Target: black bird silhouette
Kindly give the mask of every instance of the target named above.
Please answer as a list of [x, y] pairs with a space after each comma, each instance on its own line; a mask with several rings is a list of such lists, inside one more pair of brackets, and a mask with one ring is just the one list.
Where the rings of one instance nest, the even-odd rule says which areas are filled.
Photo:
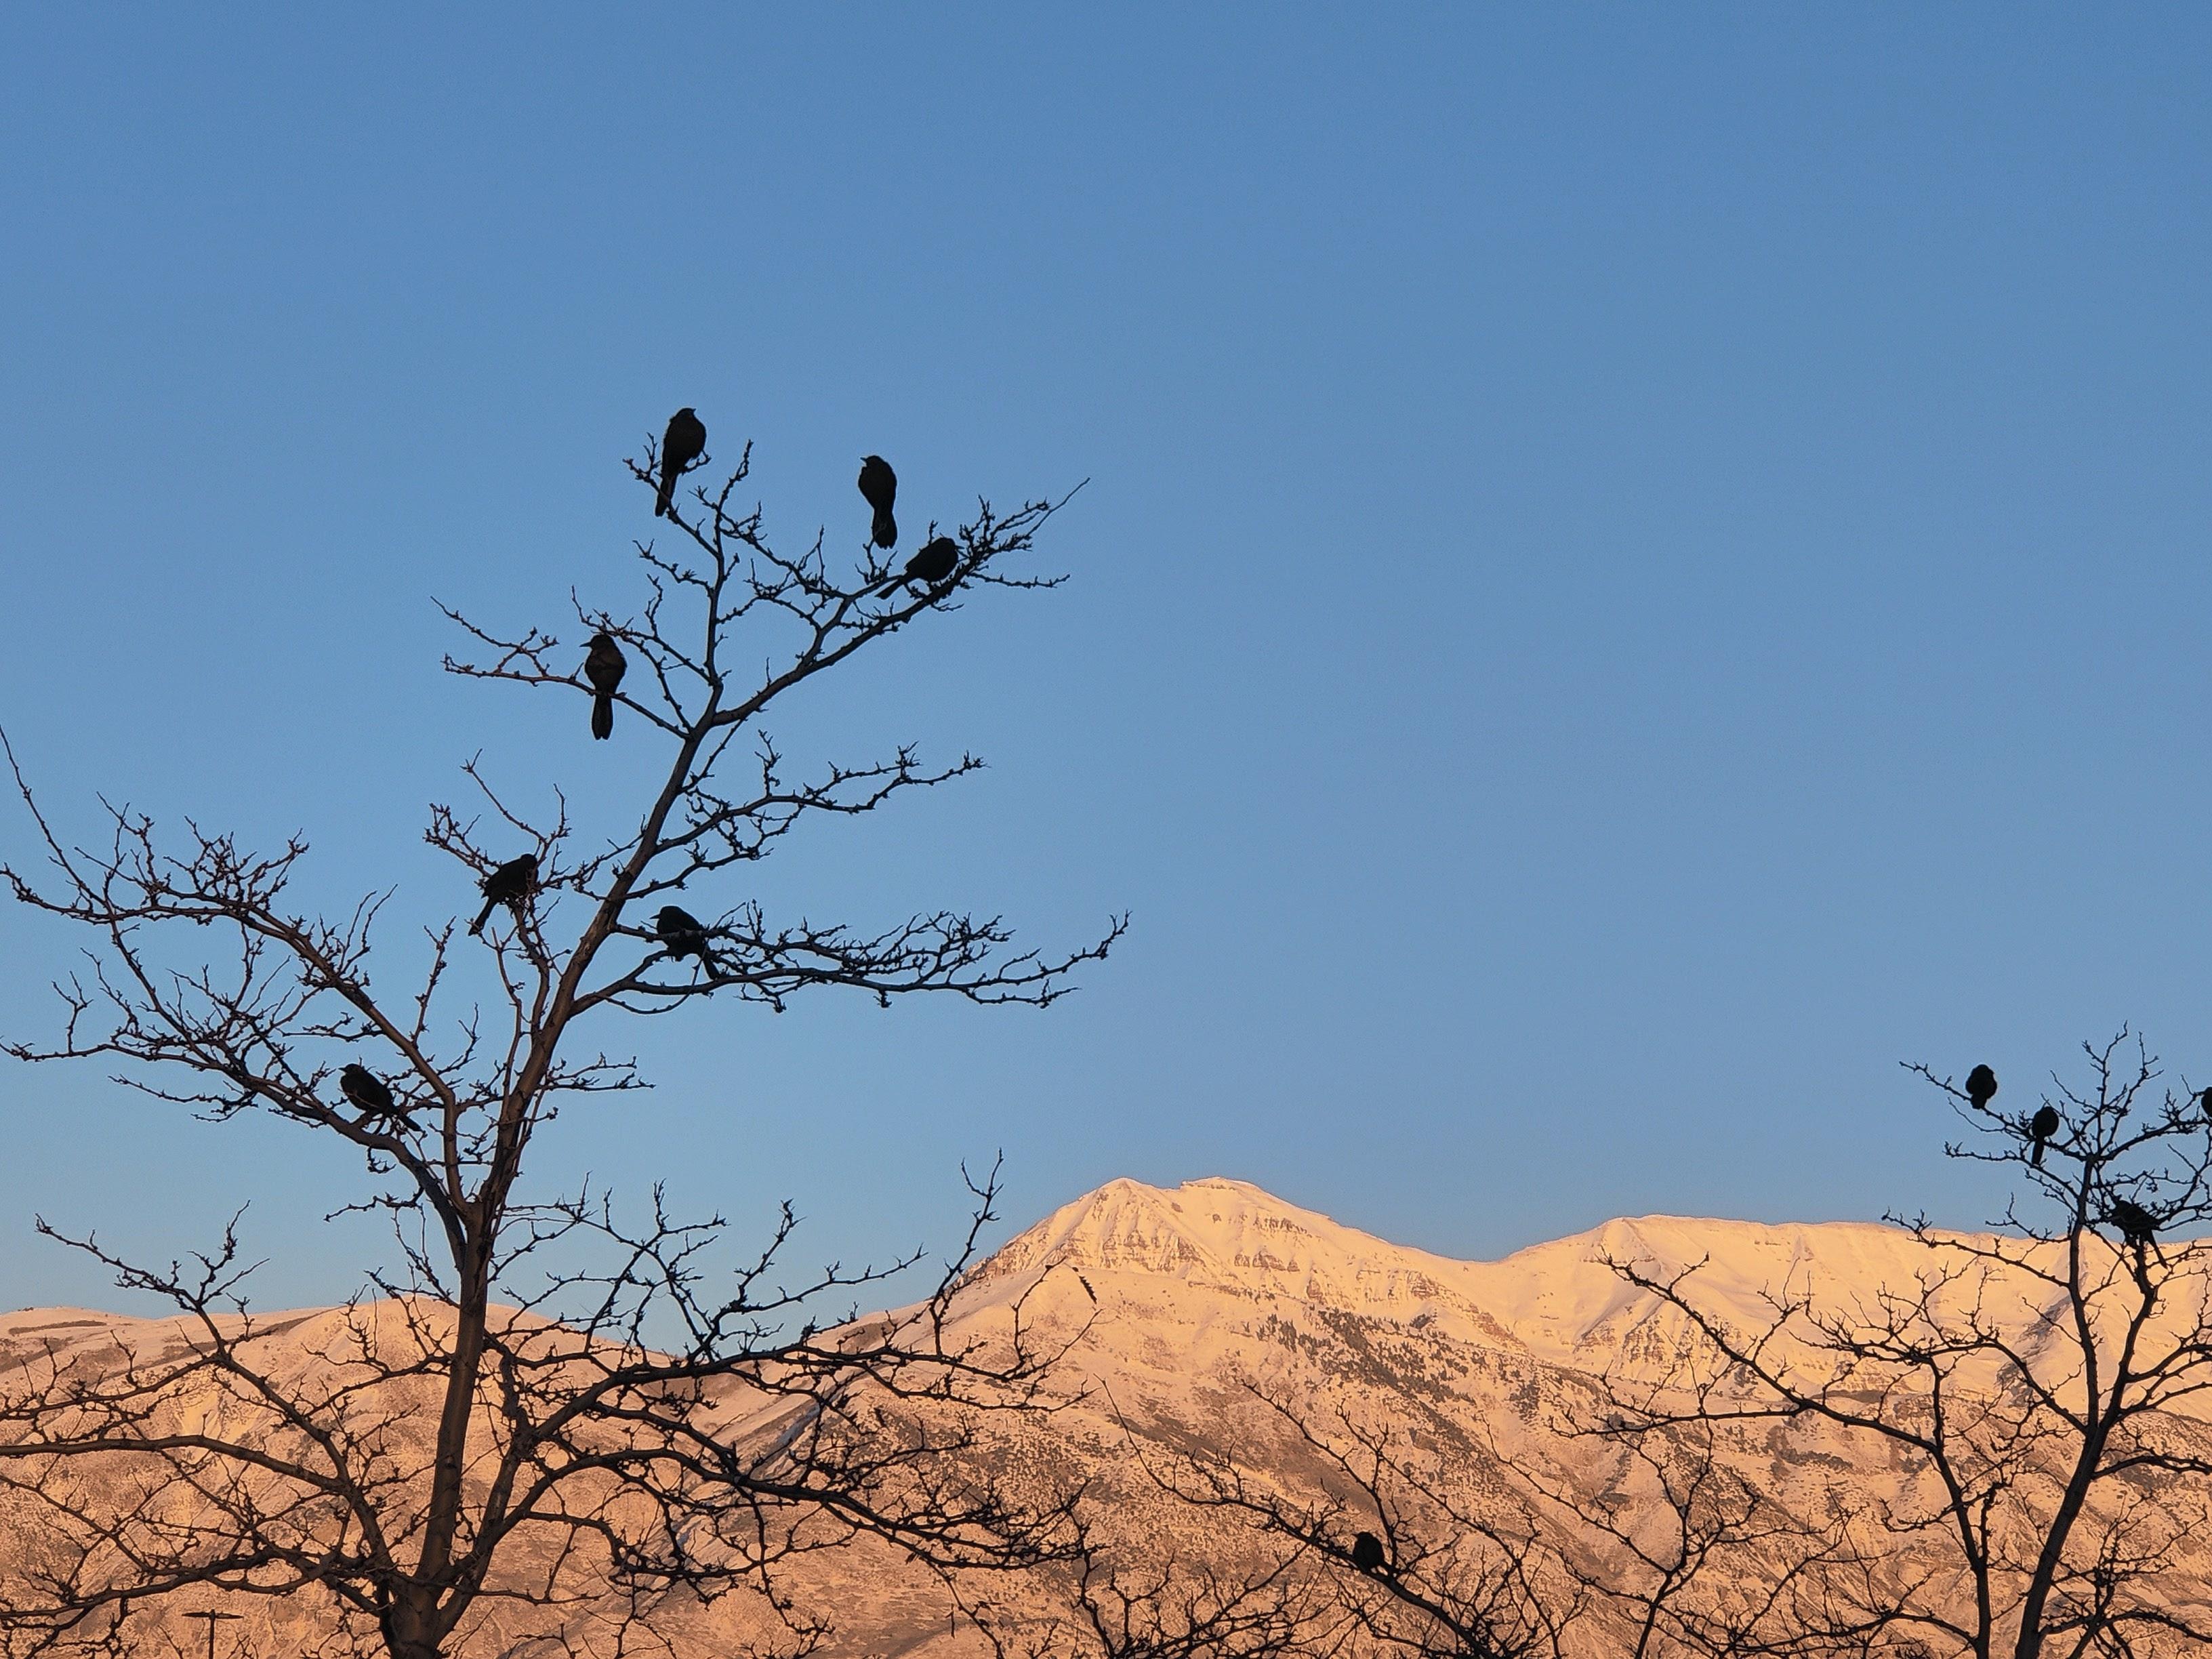
[[672, 957], [694, 957], [711, 972], [718, 965], [708, 945], [705, 926], [689, 913], [674, 904], [663, 907], [655, 915], [655, 934]]
[[605, 740], [611, 736], [613, 719], [613, 700], [627, 669], [627, 659], [611, 636], [602, 631], [591, 638], [583, 672], [595, 695], [591, 723], [594, 738]]
[[691, 408], [685, 406], [671, 417], [665, 432], [660, 455], [660, 473], [655, 516], [667, 516], [671, 510], [676, 481], [706, 450], [706, 429]]
[[1998, 1091], [1997, 1080], [1991, 1068], [1985, 1064], [1977, 1065], [1968, 1075], [1966, 1086], [1970, 1101], [1977, 1109], [1984, 1109]]
[[2055, 1108], [2045, 1103], [2035, 1114], [2030, 1124], [2032, 1143], [2031, 1164], [2039, 1168], [2043, 1162], [2045, 1146], [2060, 1127], [2060, 1117]]
[[887, 592], [907, 582], [920, 581], [931, 588], [947, 579], [957, 567], [961, 551], [957, 543], [949, 537], [939, 537], [927, 544], [908, 560], [902, 571], [883, 582], [880, 591]]
[[1375, 1534], [1363, 1531], [1357, 1534], [1352, 1543], [1351, 1554], [1353, 1565], [1364, 1573], [1378, 1574], [1383, 1571], [1386, 1559], [1382, 1543]]
[[479, 935], [495, 908], [503, 904], [510, 908], [520, 920], [524, 905], [537, 887], [538, 862], [535, 854], [526, 854], [499, 866], [481, 881], [481, 888], [486, 900], [483, 908], [469, 931], [471, 936]]
[[407, 1115], [398, 1105], [389, 1087], [379, 1078], [358, 1063], [349, 1063], [342, 1068], [339, 1079], [340, 1090], [344, 1097], [363, 1113], [376, 1115]]
[[887, 550], [896, 546], [898, 532], [893, 513], [896, 488], [896, 477], [890, 465], [879, 456], [871, 454], [863, 459], [857, 482], [859, 489], [873, 511], [872, 538], [875, 545]]
[[2212, 1087], [2209, 1087], [2200, 1092], [2197, 1097], [2197, 1103], [2208, 1121], [2212, 1121]]
[[2151, 1243], [2158, 1226], [2157, 1219], [2142, 1206], [2129, 1199], [2115, 1199], [2107, 1211], [2107, 1220], [2120, 1230], [2124, 1242], [2140, 1250]]

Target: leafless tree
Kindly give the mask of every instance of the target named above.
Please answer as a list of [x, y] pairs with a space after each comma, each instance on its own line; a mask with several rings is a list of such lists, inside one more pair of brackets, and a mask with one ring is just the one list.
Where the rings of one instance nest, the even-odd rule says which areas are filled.
[[2200, 1236], [2212, 1208], [2212, 1137], [2203, 1097], [2161, 1086], [2154, 1060], [2126, 1035], [2087, 1046], [2091, 1087], [2053, 1082], [2059, 1127], [2039, 1158], [2033, 1113], [1979, 1102], [1924, 1065], [1911, 1068], [1942, 1091], [1972, 1133], [1946, 1149], [1955, 1159], [2010, 1170], [2016, 1191], [1989, 1232], [1961, 1234], [1893, 1217], [1926, 1255], [1911, 1283], [1885, 1285], [1871, 1300], [1838, 1306], [1799, 1277], [1768, 1291], [1761, 1319], [1743, 1329], [1713, 1302], [1700, 1272], [1614, 1259], [1613, 1270], [1679, 1314], [1692, 1335], [1692, 1370], [1660, 1383], [1613, 1384], [1613, 1400], [1642, 1431], [1750, 1432], [1774, 1424], [1824, 1424], [1888, 1464], [1897, 1498], [1837, 1492], [1867, 1546], [1820, 1583], [1820, 1612], [1801, 1625], [1802, 1648], [1856, 1642], [1874, 1651], [2025, 1659], [2198, 1652], [2212, 1641], [2203, 1539], [2212, 1515], [2212, 1300], [2206, 1294], [2212, 1243]]
[[[1466, 1479], [1466, 1470], [1395, 1425], [1371, 1426], [1342, 1410], [1248, 1380], [1246, 1392], [1316, 1478], [1293, 1482], [1261, 1472], [1266, 1459], [1228, 1439], [1146, 1460], [1156, 1481], [1180, 1502], [1237, 1523], [1262, 1551], [1288, 1551], [1305, 1581], [1325, 1593], [1299, 1607], [1303, 1620], [1269, 1653], [1388, 1652], [1452, 1659], [1563, 1659], [1570, 1631], [1588, 1610], [1589, 1594], [1528, 1511], [1494, 1486]], [[1380, 1545], [1381, 1565], [1369, 1565], [1359, 1556], [1363, 1533]]]
[[[150, 1335], [74, 1348], [20, 1345], [0, 1370], [0, 1498], [21, 1547], [0, 1580], [0, 1632], [9, 1652], [132, 1651], [179, 1609], [284, 1599], [299, 1651], [426, 1659], [494, 1644], [502, 1651], [640, 1652], [651, 1613], [750, 1590], [795, 1651], [821, 1638], [823, 1611], [794, 1602], [780, 1570], [797, 1555], [868, 1540], [941, 1577], [957, 1603], [964, 1576], [1066, 1558], [1075, 1543], [1065, 1502], [1019, 1491], [963, 1455], [988, 1413], [1046, 1409], [1048, 1351], [1014, 1312], [981, 1336], [948, 1338], [948, 1303], [976, 1236], [907, 1311], [850, 1324], [851, 1300], [921, 1260], [783, 1279], [790, 1208], [759, 1253], [730, 1266], [720, 1219], [678, 1220], [658, 1193], [635, 1222], [595, 1190], [545, 1195], [525, 1181], [532, 1149], [563, 1106], [643, 1086], [602, 1034], [614, 1016], [666, 1014], [709, 997], [782, 1006], [815, 988], [1047, 1006], [1122, 932], [1055, 957], [1018, 948], [998, 918], [929, 910], [880, 929], [771, 918], [757, 902], [723, 902], [697, 941], [655, 930], [654, 906], [701, 898], [811, 822], [867, 814], [974, 771], [973, 756], [932, 767], [909, 750], [795, 778], [762, 723], [798, 687], [985, 589], [1054, 586], [1015, 567], [1065, 501], [977, 512], [943, 581], [900, 584], [876, 553], [780, 552], [744, 496], [750, 449], [716, 489], [696, 489], [669, 516], [675, 544], [639, 544], [642, 610], [627, 617], [576, 600], [577, 642], [452, 617], [473, 643], [451, 672], [574, 697], [580, 732], [589, 701], [580, 641], [604, 632], [628, 658], [620, 739], [657, 744], [667, 762], [629, 827], [588, 846], [557, 790], [541, 812], [466, 766], [482, 808], [432, 807], [427, 840], [505, 900], [478, 944], [448, 919], [426, 927], [422, 969], [398, 996], [371, 977], [371, 940], [394, 895], [375, 891], [335, 921], [301, 913], [292, 895], [306, 841], [257, 854], [228, 836], [115, 808], [89, 847], [58, 829], [8, 752], [45, 864], [4, 871], [17, 901], [83, 932], [93, 966], [59, 985], [66, 1017], [57, 1037], [4, 1043], [17, 1060], [105, 1062], [126, 1085], [219, 1125], [255, 1112], [357, 1149], [364, 1176], [356, 1208], [389, 1218], [396, 1248], [356, 1300], [306, 1334], [255, 1313], [236, 1226], [209, 1250], [165, 1266], [127, 1261], [93, 1237], [39, 1226], [175, 1310]], [[975, 1231], [994, 1217], [996, 1172], [972, 1182]], [[388, 1110], [359, 1079], [340, 1089], [341, 1066], [358, 1060], [392, 1092]], [[629, 470], [649, 498], [659, 465], [651, 442]]]
[[[1799, 1516], [1731, 1465], [1711, 1426], [1693, 1422], [1653, 1432], [1600, 1412], [1597, 1395], [1542, 1425], [1553, 1444], [1580, 1460], [1571, 1472], [1502, 1447], [1486, 1422], [1467, 1425], [1419, 1412], [1379, 1427], [1279, 1387], [1247, 1383], [1252, 1397], [1288, 1437], [1289, 1455], [1255, 1455], [1230, 1444], [1188, 1449], [1158, 1470], [1159, 1481], [1186, 1504], [1235, 1516], [1268, 1547], [1294, 1549], [1300, 1584], [1326, 1586], [1327, 1597], [1306, 1601], [1270, 1654], [1398, 1653], [1429, 1659], [1552, 1659], [1601, 1654], [1641, 1659], [1736, 1659], [1813, 1650], [1798, 1641], [1805, 1600], [1857, 1559], [1854, 1540], [1827, 1518]], [[1356, 1541], [1364, 1532], [1380, 1546], [1380, 1565], [1361, 1562]], [[1282, 1471], [1296, 1465], [1319, 1470], [1318, 1480], [1287, 1480]], [[1860, 1650], [1846, 1639], [1826, 1650], [1838, 1657]]]
[[1157, 1538], [1116, 1543], [1101, 1537], [1078, 1516], [1081, 1543], [1072, 1568], [1044, 1569], [1036, 1577], [1053, 1591], [1048, 1605], [1055, 1607], [1020, 1646], [1030, 1659], [1335, 1659], [1352, 1653], [1358, 1627], [1316, 1573], [1303, 1545], [1279, 1537], [1262, 1541], [1235, 1565], [1206, 1559], [1181, 1559], [1159, 1548]]

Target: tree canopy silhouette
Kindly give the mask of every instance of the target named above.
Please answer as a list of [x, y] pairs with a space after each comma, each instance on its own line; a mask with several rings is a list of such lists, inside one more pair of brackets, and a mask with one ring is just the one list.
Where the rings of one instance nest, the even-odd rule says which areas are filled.
[[[999, 918], [927, 907], [883, 926], [782, 919], [726, 882], [813, 823], [870, 815], [974, 772], [971, 755], [933, 766], [909, 748], [794, 777], [762, 723], [793, 691], [980, 592], [1054, 586], [1018, 566], [1063, 501], [976, 510], [950, 586], [885, 603], [877, 554], [841, 568], [822, 542], [787, 553], [741, 498], [750, 454], [689, 507], [673, 485], [704, 450], [704, 429], [688, 409], [629, 467], [673, 538], [635, 545], [641, 608], [574, 607], [592, 648], [582, 678], [553, 633], [449, 617], [472, 642], [455, 676], [610, 706], [623, 664], [641, 669], [623, 702], [662, 759], [626, 833], [585, 845], [557, 790], [540, 811], [465, 766], [481, 810], [433, 805], [426, 839], [482, 885], [473, 936], [504, 906], [514, 921], [471, 946], [434, 903], [411, 988], [372, 979], [369, 956], [396, 895], [380, 888], [335, 919], [295, 908], [306, 842], [256, 853], [229, 836], [116, 808], [89, 846], [62, 832], [6, 750], [45, 862], [1, 875], [19, 902], [82, 929], [95, 966], [63, 984], [60, 1035], [0, 1045], [21, 1062], [96, 1060], [134, 1090], [220, 1125], [256, 1113], [359, 1153], [359, 1210], [390, 1218], [392, 1251], [331, 1323], [313, 1375], [288, 1370], [247, 1293], [251, 1267], [235, 1230], [179, 1264], [131, 1262], [91, 1236], [40, 1226], [176, 1310], [162, 1343], [64, 1362], [37, 1346], [0, 1359], [0, 1498], [28, 1545], [0, 1578], [0, 1639], [8, 1652], [139, 1651], [164, 1620], [216, 1601], [286, 1600], [301, 1653], [436, 1659], [486, 1630], [537, 1629], [577, 1654], [576, 1620], [628, 1620], [660, 1599], [751, 1595], [799, 1651], [821, 1639], [826, 1610], [793, 1603], [779, 1574], [798, 1555], [870, 1539], [933, 1572], [958, 1606], [967, 1577], [1062, 1558], [1074, 1547], [1066, 1504], [963, 1460], [979, 1413], [1041, 1410], [1047, 1362], [1014, 1308], [988, 1337], [947, 1343], [943, 1312], [997, 1197], [996, 1174], [976, 1180], [968, 1239], [908, 1310], [853, 1327], [848, 1297], [921, 1260], [785, 1277], [788, 1206], [758, 1249], [729, 1256], [720, 1218], [675, 1218], [655, 1191], [634, 1220], [595, 1189], [547, 1194], [525, 1178], [556, 1117], [643, 1083], [605, 1043], [619, 1022], [715, 997], [777, 1009], [816, 991], [1046, 1006], [1121, 936], [1124, 922], [1054, 955], [1018, 946]], [[726, 782], [741, 742], [755, 748], [746, 776]], [[673, 902], [678, 892], [713, 903], [707, 922]]]

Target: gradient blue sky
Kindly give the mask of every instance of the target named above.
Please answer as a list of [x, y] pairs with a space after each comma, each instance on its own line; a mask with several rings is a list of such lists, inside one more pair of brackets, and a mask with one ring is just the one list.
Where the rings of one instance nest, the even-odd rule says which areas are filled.
[[[251, 20], [18, 8], [0, 24], [0, 719], [58, 816], [90, 830], [97, 790], [268, 838], [305, 828], [328, 896], [398, 883], [395, 918], [441, 921], [465, 902], [418, 831], [474, 751], [517, 784], [618, 790], [644, 757], [585, 739], [580, 708], [443, 678], [434, 594], [496, 617], [560, 619], [569, 585], [619, 608], [637, 592], [624, 550], [652, 521], [618, 463], [680, 403], [697, 405], [725, 456], [749, 435], [772, 524], [858, 535], [857, 456], [894, 459], [906, 520], [1091, 481], [1047, 549], [1074, 582], [1044, 599], [992, 599], [891, 647], [776, 728], [794, 757], [866, 753], [897, 738], [989, 759], [981, 781], [795, 850], [739, 896], [873, 921], [945, 902], [1001, 908], [1037, 942], [1073, 940], [1127, 907], [1134, 932], [1079, 997], [1044, 1014], [817, 1000], [782, 1018], [717, 1007], [640, 1034], [659, 1091], [565, 1118], [545, 1165], [752, 1222], [787, 1194], [811, 1219], [801, 1256], [952, 1242], [960, 1161], [1006, 1149], [1017, 1223], [1109, 1178], [1236, 1175], [1401, 1242], [1484, 1256], [1636, 1212], [1820, 1219], [1915, 1208], [1972, 1222], [1991, 1199], [1940, 1158], [1947, 1120], [1897, 1062], [1996, 1063], [2014, 1099], [2127, 1020], [2195, 1082], [2212, 1080], [2206, 1032], [2212, 387], [2212, 21], [2198, 9], [1350, 8], [902, 9], [259, 10]], [[118, 1296], [27, 1231], [32, 1210], [167, 1258], [250, 1195], [267, 1304], [342, 1295], [371, 1250], [349, 1228], [308, 1226], [348, 1191], [349, 1164], [277, 1126], [180, 1124], [84, 1072], [0, 1071], [0, 1305]], [[0, 1026], [41, 1031], [69, 940], [0, 913]], [[27, 851], [22, 815], [0, 810], [0, 853]]]

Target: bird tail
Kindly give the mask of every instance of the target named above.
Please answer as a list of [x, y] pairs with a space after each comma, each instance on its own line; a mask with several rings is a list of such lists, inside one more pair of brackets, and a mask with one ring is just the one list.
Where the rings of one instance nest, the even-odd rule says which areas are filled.
[[875, 545], [887, 550], [896, 546], [898, 538], [898, 531], [895, 518], [889, 508], [877, 510], [873, 518], [872, 536]]
[[2045, 1144], [2041, 1139], [2033, 1141], [2031, 1156], [2031, 1164], [2033, 1167], [2042, 1167]]
[[676, 477], [672, 469], [664, 468], [659, 483], [655, 511], [656, 517], [669, 516]]
[[613, 720], [613, 700], [611, 693], [602, 692], [595, 695], [592, 719], [592, 730], [594, 738], [603, 740], [611, 738]]
[[479, 936], [499, 901], [488, 896], [483, 908], [468, 931], [471, 936]]

